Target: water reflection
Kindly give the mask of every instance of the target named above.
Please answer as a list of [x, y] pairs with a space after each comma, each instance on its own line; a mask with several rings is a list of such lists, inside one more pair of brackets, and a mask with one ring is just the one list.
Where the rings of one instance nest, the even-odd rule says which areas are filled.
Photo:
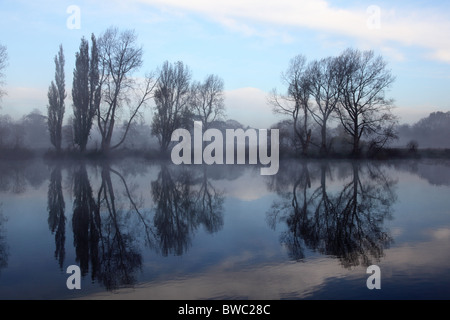
[[[401, 269], [403, 276], [412, 270], [412, 261], [417, 260], [416, 277], [438, 262], [443, 265], [448, 239], [447, 191], [448, 179], [437, 179], [449, 173], [448, 164], [429, 161], [407, 162], [363, 162], [331, 161], [285, 162], [275, 176], [260, 176], [258, 170], [242, 166], [176, 166], [169, 163], [126, 162], [75, 162], [32, 164], [40, 173], [33, 173], [29, 165], [17, 163], [1, 164], [7, 171], [0, 171], [0, 184], [7, 223], [3, 220], [0, 206], [0, 267], [2, 284], [14, 284], [16, 295], [39, 290], [44, 280], [49, 292], [56, 286], [64, 293], [66, 276], [64, 268], [71, 264], [78, 264], [86, 281], [92, 280], [91, 290], [113, 290], [135, 284], [148, 283], [148, 296], [157, 297], [164, 291], [168, 297], [180, 297], [193, 290], [199, 298], [224, 297], [259, 297], [264, 292], [271, 297], [305, 297], [304, 288], [322, 287], [333, 294], [333, 289], [323, 285], [330, 279], [347, 277], [360, 279], [366, 276], [364, 266], [381, 263], [388, 274]], [[436, 225], [440, 227], [433, 235], [438, 241], [416, 246]], [[27, 279], [22, 281], [37, 259], [42, 259]], [[33, 283], [35, 272], [48, 274]], [[12, 295], [5, 285], [2, 292], [6, 296]], [[90, 294], [87, 284], [81, 294]], [[421, 207], [427, 209], [425, 217], [420, 211]], [[428, 201], [427, 196], [432, 193], [434, 197]], [[395, 207], [395, 219], [390, 222]], [[198, 288], [205, 288], [203, 296]], [[429, 261], [423, 258], [422, 250]], [[397, 269], [391, 272], [390, 265]], [[382, 280], [387, 284], [388, 276]]]
[[223, 212], [224, 192], [219, 190], [213, 185], [208, 177], [208, 167], [204, 165], [202, 175], [199, 180], [200, 187], [197, 193], [196, 201], [197, 207], [196, 211], [198, 217], [197, 219], [198, 223], [204, 226], [207, 232], [214, 233], [220, 230], [223, 226]]
[[[281, 173], [268, 182], [269, 187], [280, 195], [282, 200], [275, 202], [267, 215], [270, 225], [274, 226], [279, 223], [287, 224], [287, 230], [282, 236], [281, 241], [288, 249], [289, 254], [292, 259], [299, 260], [304, 259], [306, 247], [322, 254], [336, 256], [344, 267], [351, 267], [360, 265], [367, 266], [379, 260], [383, 255], [383, 250], [392, 243], [392, 236], [384, 228], [384, 221], [392, 217], [392, 205], [396, 199], [394, 188], [396, 181], [388, 177], [381, 167], [371, 163], [353, 162], [349, 165], [331, 167], [327, 161], [317, 164], [286, 165]], [[333, 181], [336, 175], [341, 177], [339, 183], [334, 183], [331, 187], [327, 185], [328, 180]]]
[[36, 161], [17, 161], [13, 162], [7, 161], [0, 161], [0, 192], [11, 192], [15, 194], [23, 194], [31, 187], [37, 189], [48, 177], [46, 168], [44, 163]]
[[[116, 174], [119, 178], [123, 178], [119, 173], [111, 168], [108, 163], [101, 166], [101, 185], [98, 192], [97, 203], [97, 209], [95, 206], [89, 207], [90, 236], [91, 242], [90, 250], [93, 267], [92, 277], [96, 276], [105, 286], [108, 289], [113, 289], [119, 286], [133, 284], [135, 281], [135, 272], [139, 270], [142, 264], [142, 258], [136, 243], [137, 240], [129, 222], [135, 210], [134, 206], [124, 206], [127, 201], [132, 204], [133, 200], [130, 195], [116, 197], [115, 187], [112, 181], [111, 174]], [[124, 188], [129, 188], [125, 183]]]
[[5, 226], [6, 222], [6, 219], [3, 214], [3, 209], [1, 201], [0, 203], [0, 270], [7, 267], [8, 265], [8, 259], [9, 251], [6, 239], [6, 234], [5, 236], [6, 230]]
[[[103, 163], [98, 169], [100, 173], [100, 184], [98, 190], [94, 195], [85, 162], [74, 165], [71, 171], [73, 198], [72, 229], [73, 233], [73, 245], [75, 249], [75, 259], [81, 270], [83, 277], [90, 272], [92, 281], [97, 281], [104, 285], [109, 291], [120, 286], [130, 285], [135, 282], [134, 273], [142, 266], [142, 259], [136, 243], [135, 235], [128, 225], [131, 213], [138, 210], [131, 195], [126, 196], [122, 194], [116, 195], [115, 189], [121, 186], [112, 182], [111, 174], [116, 175], [120, 178], [116, 182], [123, 182], [123, 187], [128, 190], [128, 186], [120, 173], [110, 167], [109, 163]], [[57, 241], [56, 250], [64, 246]], [[126, 201], [135, 205], [134, 206], [126, 205]], [[53, 188], [56, 194], [58, 194], [58, 189]]]
[[99, 207], [94, 198], [91, 186], [85, 164], [81, 163], [77, 167], [72, 174], [73, 186], [73, 209], [72, 220], [73, 242], [75, 249], [76, 257], [75, 259], [80, 267], [82, 275], [86, 275], [89, 270], [89, 262], [91, 263], [92, 269], [92, 279], [96, 279], [98, 275], [99, 258], [98, 251], [101, 224], [100, 219], [100, 212]]
[[59, 263], [59, 266], [62, 270], [65, 257], [65, 227], [66, 223], [65, 210], [65, 204], [62, 186], [62, 178], [61, 165], [56, 165], [51, 172], [48, 190], [47, 205], [49, 215], [48, 216], [48, 223], [50, 230], [55, 236], [55, 244], [56, 248], [54, 254]]
[[[171, 254], [180, 255], [186, 252], [191, 244], [191, 237], [198, 227], [203, 225], [209, 233], [217, 232], [223, 225], [223, 195], [214, 188], [208, 179], [206, 166], [201, 177], [197, 179], [193, 177], [194, 171], [184, 169], [171, 172], [167, 165], [162, 164], [158, 177], [151, 185], [152, 195], [155, 206], [155, 211], [154, 224], [156, 228], [157, 238], [161, 252], [165, 256]], [[198, 189], [194, 188], [196, 184], [200, 185]]]
[[[136, 166], [123, 165], [117, 168], [109, 163], [90, 165], [80, 162], [68, 164], [68, 179], [73, 198], [71, 226], [73, 234], [73, 244], [75, 251], [75, 259], [81, 270], [83, 276], [90, 274], [91, 279], [100, 283], [109, 291], [122, 286], [133, 285], [136, 281], [136, 274], [142, 267], [142, 257], [141, 240], [145, 240], [145, 246], [164, 256], [171, 255], [181, 255], [187, 252], [192, 243], [192, 238], [199, 227], [203, 226], [208, 233], [218, 232], [223, 227], [223, 207], [224, 195], [215, 188], [208, 177], [208, 168], [203, 167], [192, 170], [162, 164], [154, 181], [150, 181], [148, 188], [138, 183], [133, 183], [133, 178], [142, 176], [142, 171], [135, 171]], [[55, 257], [62, 270], [65, 258], [66, 220], [61, 164], [52, 164], [47, 197], [48, 221], [49, 229], [55, 237]], [[98, 185], [98, 189], [94, 191], [90, 180], [89, 168]], [[153, 201], [150, 205], [146, 199]]]

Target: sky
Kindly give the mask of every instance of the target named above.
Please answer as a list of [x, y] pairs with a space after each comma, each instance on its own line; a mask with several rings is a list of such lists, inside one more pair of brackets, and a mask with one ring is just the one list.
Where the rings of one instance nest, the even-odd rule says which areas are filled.
[[309, 61], [338, 55], [347, 48], [373, 50], [384, 58], [396, 79], [387, 94], [394, 102], [394, 113], [398, 115], [401, 123], [413, 123], [435, 111], [450, 111], [450, 2], [425, 0], [405, 1], [281, 0], [272, 1], [258, 0], [130, 0], [126, 1], [112, 0], [77, 1], [51, 0], [44, 1], [0, 0], [0, 44], [6, 46], [9, 58], [4, 80], [7, 94], [0, 103], [0, 114], [8, 114], [17, 119], [37, 108], [46, 114], [48, 88], [54, 77], [54, 58], [61, 43], [65, 56], [66, 90], [69, 94], [66, 103], [66, 115], [72, 114], [70, 95], [75, 58], [82, 37], [89, 38], [93, 32], [98, 38], [108, 27], [115, 26], [122, 30], [134, 29], [138, 36], [138, 42], [144, 49], [143, 66], [134, 76], [140, 76], [156, 70], [166, 60], [170, 62], [181, 61], [190, 68], [193, 80], [203, 80], [208, 74], [216, 74], [224, 80], [227, 117], [257, 128], [267, 128], [282, 119], [273, 113], [267, 100], [272, 89], [285, 91], [280, 74], [286, 70], [291, 58], [301, 54]]

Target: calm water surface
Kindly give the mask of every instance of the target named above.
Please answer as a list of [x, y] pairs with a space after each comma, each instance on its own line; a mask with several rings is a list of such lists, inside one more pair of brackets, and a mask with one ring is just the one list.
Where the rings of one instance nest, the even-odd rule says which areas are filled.
[[[277, 176], [261, 176], [258, 167], [238, 166], [181, 166], [129, 159], [112, 163], [49, 163], [42, 161], [0, 163], [0, 299], [9, 299], [290, 299], [450, 299], [450, 162], [427, 160], [388, 162], [311, 161], [307, 162], [282, 162]], [[69, 290], [65, 284], [69, 276], [66, 272], [69, 265], [78, 265], [82, 271], [81, 290]], [[381, 269], [381, 290], [369, 290], [366, 285], [367, 267], [376, 264]]]

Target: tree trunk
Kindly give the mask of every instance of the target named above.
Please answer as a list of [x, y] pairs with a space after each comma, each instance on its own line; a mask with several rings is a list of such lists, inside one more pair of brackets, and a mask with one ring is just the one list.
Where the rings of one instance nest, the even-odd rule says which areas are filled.
[[326, 124], [326, 120], [324, 120], [322, 124], [321, 133], [321, 140], [320, 155], [323, 156], [327, 155], [328, 152], [327, 147], [327, 134], [326, 130], [327, 130]]
[[352, 152], [353, 156], [357, 157], [360, 155], [359, 142], [360, 138], [359, 140], [358, 122], [357, 117], [354, 122], [353, 137], [353, 150]]

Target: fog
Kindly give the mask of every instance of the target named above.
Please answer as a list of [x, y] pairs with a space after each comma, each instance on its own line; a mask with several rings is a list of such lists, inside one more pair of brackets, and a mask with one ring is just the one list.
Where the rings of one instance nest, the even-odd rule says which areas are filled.
[[[0, 114], [0, 142], [1, 158], [38, 156], [47, 154], [53, 147], [50, 141], [47, 123], [47, 118], [39, 109], [35, 109], [29, 113], [16, 120], [7, 114]], [[418, 150], [425, 149], [450, 149], [450, 112], [434, 112], [413, 124], [399, 124], [396, 129], [397, 137], [387, 148], [392, 148], [408, 150], [414, 148]], [[120, 151], [134, 153], [132, 152], [147, 153], [156, 157], [159, 153], [158, 139], [152, 133], [151, 125], [141, 119], [132, 124]], [[287, 119], [272, 125], [271, 129], [276, 128], [280, 130], [280, 155], [285, 156], [295, 156], [298, 147], [293, 130], [291, 121]], [[330, 146], [331, 154], [345, 154], [351, 152], [351, 146], [343, 129], [336, 123], [327, 130], [330, 137]], [[62, 147], [68, 153], [77, 151], [73, 141], [73, 128], [69, 117], [62, 130], [63, 134]], [[224, 121], [215, 121], [211, 126], [224, 132], [226, 129], [249, 128], [249, 126], [232, 119]], [[87, 149], [93, 152], [100, 151], [101, 137], [98, 129], [94, 124], [88, 140]], [[320, 139], [320, 128], [312, 126], [312, 142], [311, 153], [318, 152], [318, 143]], [[117, 140], [122, 134], [124, 127], [119, 125], [117, 132], [114, 136], [113, 141]]]
[[399, 126], [398, 129], [399, 140], [395, 142], [397, 146], [406, 146], [411, 142], [416, 142], [419, 149], [420, 148], [435, 148], [439, 149], [444, 148], [450, 148], [450, 112], [433, 112], [427, 117], [423, 118], [411, 125], [404, 124]]

